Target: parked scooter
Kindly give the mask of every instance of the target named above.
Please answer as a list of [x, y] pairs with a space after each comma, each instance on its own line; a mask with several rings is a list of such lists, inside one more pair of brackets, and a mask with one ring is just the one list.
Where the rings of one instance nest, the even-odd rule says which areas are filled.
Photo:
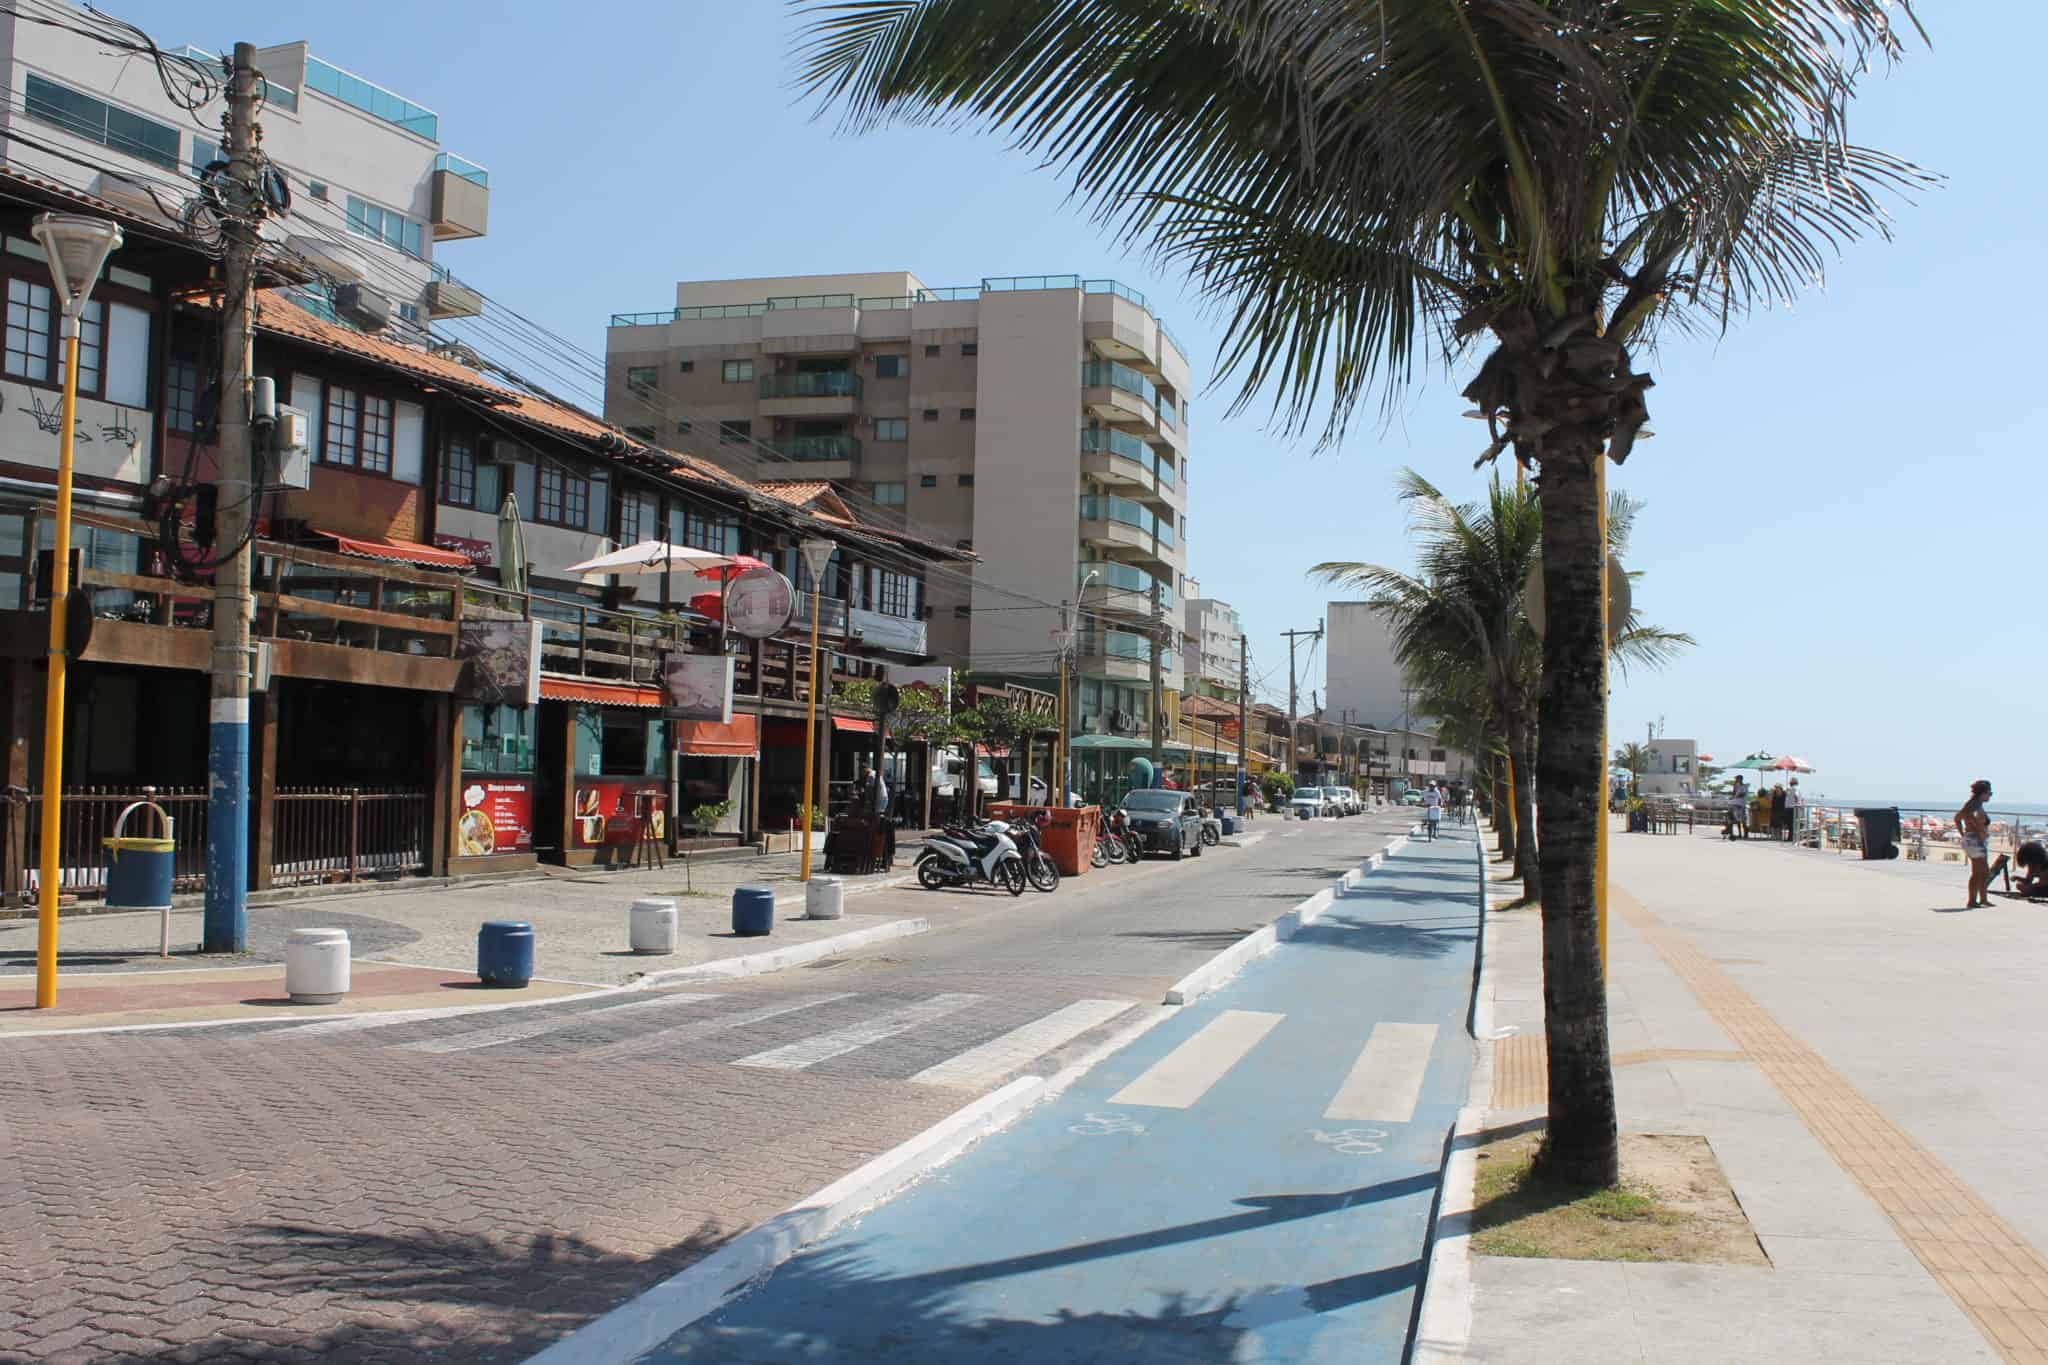
[[1023, 859], [1006, 829], [987, 828], [977, 831], [948, 825], [940, 835], [928, 836], [915, 866], [920, 884], [929, 889], [983, 884], [998, 886], [1013, 896], [1021, 896], [1027, 883], [1027, 870]]

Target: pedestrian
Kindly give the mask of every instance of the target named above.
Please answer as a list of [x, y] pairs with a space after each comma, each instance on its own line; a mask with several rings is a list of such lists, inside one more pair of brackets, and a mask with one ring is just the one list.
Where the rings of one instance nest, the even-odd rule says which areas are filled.
[[1989, 908], [1988, 885], [1990, 878], [1988, 859], [1988, 843], [1990, 822], [1983, 803], [1992, 796], [1992, 784], [1987, 780], [1978, 780], [1972, 784], [1970, 798], [1955, 814], [1953, 823], [1961, 837], [1962, 848], [1970, 867], [1966, 909]]
[[1440, 788], [1433, 782], [1426, 787], [1423, 797], [1426, 837], [1433, 842], [1436, 837], [1441, 818], [1444, 798]]
[[1727, 837], [1731, 839], [1746, 838], [1748, 833], [1748, 807], [1749, 795], [1745, 778], [1739, 775], [1735, 778], [1730, 792], [1732, 803]]
[[1773, 787], [1770, 793], [1770, 830], [1772, 840], [1789, 839], [1789, 821], [1786, 792], [1782, 783]]
[[1800, 812], [1803, 802], [1799, 789], [1797, 777], [1791, 779], [1787, 793], [1788, 823], [1788, 839], [1796, 843], [1800, 835]]

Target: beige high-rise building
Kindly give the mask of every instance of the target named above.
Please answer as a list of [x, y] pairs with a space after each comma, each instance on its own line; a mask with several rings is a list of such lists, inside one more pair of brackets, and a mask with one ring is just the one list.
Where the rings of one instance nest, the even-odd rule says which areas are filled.
[[1187, 565], [1187, 358], [1139, 294], [1113, 281], [1067, 276], [992, 278], [964, 288], [933, 288], [906, 272], [680, 282], [673, 310], [612, 316], [607, 339], [606, 417], [645, 439], [711, 456], [748, 479], [828, 479], [865, 515], [900, 516], [908, 531], [979, 555], [972, 580], [934, 575], [924, 604], [933, 654], [983, 675], [1042, 681], [1056, 672], [1057, 603], [1078, 602], [1076, 733], [1146, 734], [1152, 632], [1168, 638], [1161, 690], [1180, 690], [1180, 586]]

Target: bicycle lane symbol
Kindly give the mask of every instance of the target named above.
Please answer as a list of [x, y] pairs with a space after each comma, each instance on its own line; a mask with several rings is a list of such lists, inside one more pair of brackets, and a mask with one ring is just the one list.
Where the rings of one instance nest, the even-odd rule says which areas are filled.
[[1317, 1144], [1328, 1145], [1341, 1154], [1356, 1156], [1379, 1154], [1384, 1151], [1382, 1142], [1388, 1135], [1384, 1130], [1365, 1128], [1347, 1128], [1333, 1132], [1311, 1129], [1309, 1134]]
[[1082, 1122], [1069, 1125], [1068, 1131], [1074, 1135], [1087, 1136], [1102, 1136], [1123, 1133], [1134, 1135], [1144, 1134], [1146, 1127], [1127, 1115], [1112, 1113], [1100, 1113], [1090, 1112], [1085, 1115]]

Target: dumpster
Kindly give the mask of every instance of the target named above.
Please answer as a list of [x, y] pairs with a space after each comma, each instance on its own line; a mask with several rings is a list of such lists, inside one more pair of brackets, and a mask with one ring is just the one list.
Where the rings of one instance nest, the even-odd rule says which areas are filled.
[[[113, 834], [102, 841], [107, 851], [107, 877], [104, 902], [108, 909], [160, 911], [160, 956], [168, 957], [170, 912], [173, 880], [174, 837], [172, 821], [161, 807], [149, 800], [130, 804], [119, 813]], [[125, 833], [131, 815], [144, 808], [153, 814], [159, 834], [153, 838]]]
[[1895, 807], [1880, 808], [1857, 808], [1854, 813], [1861, 829], [1862, 860], [1888, 860], [1898, 858], [1901, 829], [1900, 811]]
[[1048, 822], [1039, 829], [1039, 842], [1064, 877], [1084, 876], [1092, 867], [1092, 853], [1101, 816], [1100, 807], [1086, 806], [1070, 808], [1038, 806], [999, 802], [986, 807], [989, 818], [1019, 822], [1032, 820], [1042, 813], [1048, 816]]

